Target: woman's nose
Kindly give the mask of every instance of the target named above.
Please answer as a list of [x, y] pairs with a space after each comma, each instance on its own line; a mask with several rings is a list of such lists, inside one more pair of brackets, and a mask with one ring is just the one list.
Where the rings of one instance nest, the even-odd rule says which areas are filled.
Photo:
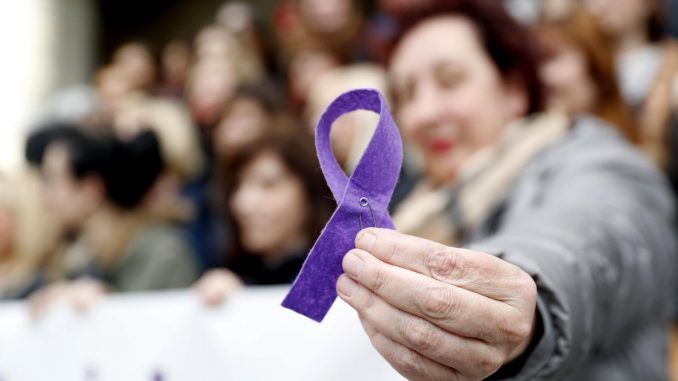
[[410, 121], [415, 128], [420, 128], [435, 124], [438, 120], [439, 116], [440, 104], [441, 97], [434, 85], [424, 85], [419, 88], [411, 106]]

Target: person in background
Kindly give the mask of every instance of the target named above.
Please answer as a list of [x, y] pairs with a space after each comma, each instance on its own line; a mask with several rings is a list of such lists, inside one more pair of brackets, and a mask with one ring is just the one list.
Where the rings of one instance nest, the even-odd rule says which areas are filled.
[[639, 131], [640, 144], [643, 149], [659, 167], [669, 172], [675, 185], [676, 177], [678, 140], [676, 130], [678, 101], [678, 44], [664, 35], [661, 17], [661, 2], [657, 0], [586, 0], [585, 4], [596, 17], [604, 32], [615, 50], [617, 74], [622, 95], [634, 114]]
[[[336, 98], [345, 92], [357, 88], [373, 88], [385, 94], [387, 90], [386, 74], [382, 68], [376, 65], [366, 64], [356, 64], [338, 68], [326, 73], [314, 82], [310, 90], [304, 114], [306, 127], [311, 134], [315, 133], [316, 125], [325, 109]], [[347, 173], [351, 173], [358, 163], [372, 136], [379, 119], [377, 114], [369, 111], [359, 110], [340, 117], [335, 123], [331, 131], [332, 150], [338, 162]]]
[[285, 0], [278, 3], [274, 22], [275, 34], [278, 40], [281, 62], [289, 62], [290, 57], [300, 51], [312, 49], [324, 49], [331, 55], [343, 62], [353, 62], [366, 56], [360, 37], [363, 26], [363, 10], [359, 8], [359, 3], [353, 0]]
[[[78, 237], [63, 254], [61, 265], [62, 279], [77, 279], [74, 284], [57, 283], [44, 289], [33, 298], [36, 313], [40, 314], [56, 299], [78, 295], [83, 288], [94, 294], [107, 290], [123, 292], [178, 288], [190, 285], [197, 278], [197, 267], [190, 247], [180, 230], [165, 222], [146, 216], [144, 206], [147, 194], [162, 172], [163, 165], [158, 138], [148, 130], [124, 142], [112, 136], [92, 136], [75, 132], [55, 137], [45, 143], [41, 163], [47, 210], [55, 218], [62, 234]], [[76, 281], [84, 278], [96, 280], [83, 283]]]
[[287, 69], [287, 91], [288, 103], [291, 110], [295, 112], [302, 113], [306, 104], [309, 93], [314, 86], [316, 81], [324, 75], [331, 71], [340, 67], [342, 62], [339, 58], [326, 49], [309, 48], [298, 50], [291, 55]]
[[183, 99], [188, 75], [192, 58], [191, 48], [186, 40], [176, 39], [167, 43], [162, 51], [161, 60], [161, 81], [157, 94], [172, 99]]
[[254, 7], [249, 2], [243, 1], [227, 1], [217, 10], [215, 18], [215, 23], [222, 26], [234, 36], [243, 50], [243, 55], [249, 57], [247, 60], [251, 62], [256, 62], [257, 65], [270, 71], [275, 70], [274, 66], [272, 54], [269, 50], [269, 43], [263, 32], [263, 27]]
[[56, 245], [56, 233], [49, 215], [45, 211], [41, 193], [39, 178], [33, 171], [24, 171], [11, 177], [0, 173], [0, 300], [25, 298], [42, 286], [45, 280], [46, 267], [49, 261], [48, 256]]
[[186, 101], [191, 112], [192, 117], [204, 134], [208, 134], [217, 122], [219, 117], [220, 110], [230, 99], [238, 85], [238, 78], [233, 64], [230, 60], [221, 59], [199, 59], [193, 66], [190, 72], [186, 93]]
[[540, 71], [543, 81], [547, 88], [547, 108], [565, 113], [572, 118], [588, 114], [596, 116], [618, 129], [630, 142], [638, 142], [638, 131], [634, 126], [631, 114], [622, 98], [616, 83], [616, 75], [613, 51], [607, 43], [594, 18], [581, 8], [574, 8], [560, 18], [550, 19], [544, 18], [534, 27], [534, 31], [547, 52], [547, 58]]
[[201, 145], [199, 130], [195, 126], [186, 107], [180, 102], [159, 98], [151, 98], [141, 96], [128, 99], [121, 108], [114, 119], [113, 126], [116, 135], [124, 140], [128, 140], [142, 132], [149, 130], [154, 132], [158, 138], [165, 167], [161, 175], [149, 192], [148, 201], [144, 206], [146, 212], [155, 217], [181, 226], [187, 232], [202, 269], [213, 266], [225, 238], [216, 229], [215, 224], [217, 220], [209, 198], [209, 173], [206, 156]]
[[263, 78], [263, 68], [259, 57], [245, 54], [245, 48], [225, 27], [218, 25], [209, 25], [201, 30], [194, 40], [195, 52], [195, 61], [191, 69], [187, 86], [187, 102], [193, 118], [204, 133], [208, 136], [217, 122], [224, 104], [228, 103], [237, 87], [246, 83], [256, 83]]
[[[304, 113], [305, 124], [310, 133], [314, 135], [316, 125], [327, 106], [337, 97], [350, 90], [360, 88], [373, 88], [386, 95], [389, 89], [385, 71], [381, 66], [370, 64], [354, 64], [337, 68], [320, 77], [312, 86]], [[357, 110], [340, 117], [335, 121], [331, 130], [331, 138], [332, 150], [337, 161], [347, 174], [351, 174], [360, 161], [365, 150], [373, 134], [379, 118], [378, 114], [365, 110]], [[416, 184], [419, 176], [418, 171], [418, 165], [406, 147], [405, 152], [405, 157], [400, 176], [389, 206], [390, 211], [409, 193]]]
[[[150, 205], [153, 210], [160, 212], [182, 204], [180, 194], [184, 186], [193, 182], [205, 174], [206, 168], [206, 159], [201, 147], [199, 133], [190, 118], [188, 110], [180, 103], [173, 101], [157, 98], [149, 98], [141, 96], [128, 98], [115, 116], [113, 123], [113, 130], [117, 137], [124, 141], [132, 140], [136, 136], [145, 131], [152, 131], [158, 139], [162, 158], [165, 165], [164, 169], [152, 190], [154, 205]], [[191, 211], [183, 208], [186, 212], [177, 214], [181, 221], [181, 215], [190, 219]], [[187, 205], [188, 209], [192, 207]]]
[[217, 165], [222, 165], [226, 163], [237, 153], [239, 149], [266, 134], [271, 126], [276, 126], [283, 116], [283, 111], [280, 100], [271, 88], [263, 85], [241, 85], [235, 92], [231, 99], [224, 107], [219, 121], [214, 129], [211, 139], [213, 152], [216, 158]]
[[116, 49], [112, 56], [111, 65], [120, 68], [124, 76], [131, 85], [134, 90], [139, 92], [150, 93], [154, 92], [157, 80], [157, 64], [153, 53], [147, 45], [141, 42], [135, 41], [123, 44]]
[[337, 281], [337, 294], [355, 309], [373, 346], [404, 378], [422, 380], [460, 379], [469, 380], [666, 380], [666, 349], [668, 321], [673, 310], [676, 274], [675, 206], [664, 177], [642, 154], [601, 120], [589, 117], [569, 120], [561, 115], [544, 113], [543, 85], [539, 76], [540, 54], [537, 39], [508, 15], [500, 2], [493, 0], [437, 0], [422, 2], [400, 22], [404, 29], [390, 58], [389, 75], [397, 121], [405, 140], [422, 152], [430, 198], [414, 210], [420, 213], [439, 209], [419, 222], [420, 229], [409, 235], [393, 215], [398, 231], [368, 228], [356, 235], [356, 247], [343, 257], [344, 274]]
[[249, 285], [288, 284], [294, 280], [304, 261], [315, 239], [328, 219], [334, 206], [321, 174], [311, 138], [302, 132], [283, 129], [268, 135], [240, 150], [225, 170], [228, 178], [223, 191], [228, 198], [227, 207], [233, 229], [234, 246], [228, 254], [226, 269], [214, 270], [205, 274], [195, 287], [200, 298], [209, 305], [219, 304], [243, 283]]

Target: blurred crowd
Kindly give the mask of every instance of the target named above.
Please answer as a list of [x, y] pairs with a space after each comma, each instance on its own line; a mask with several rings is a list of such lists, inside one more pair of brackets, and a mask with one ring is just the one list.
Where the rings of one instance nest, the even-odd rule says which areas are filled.
[[[398, 121], [408, 89], [390, 80], [388, 65], [402, 20], [421, 2], [413, 0], [379, 0], [371, 10], [355, 0], [281, 0], [276, 3], [272, 20], [261, 20], [249, 2], [230, 1], [190, 40], [172, 40], [157, 50], [141, 41], [127, 41], [93, 74], [90, 83], [57, 92], [44, 106], [25, 146], [26, 171], [0, 174], [0, 299], [30, 298], [36, 317], [59, 299], [84, 308], [107, 293], [192, 287], [207, 304], [218, 304], [240, 286], [292, 283], [309, 250], [336, 205], [320, 171], [313, 142], [314, 127], [328, 103], [348, 89], [375, 88], [387, 96]], [[539, 40], [539, 71], [522, 74], [535, 80], [529, 97], [555, 113], [574, 119], [590, 115], [599, 118], [644, 153], [678, 188], [678, 45], [668, 34], [668, 3], [658, 0], [545, 0], [532, 2], [535, 17], [520, 20]], [[435, 156], [448, 149], [443, 139], [423, 147], [404, 131], [406, 160], [390, 207], [399, 230], [449, 244], [469, 242], [462, 229], [455, 229], [429, 212], [440, 200], [433, 194], [422, 195], [422, 178], [435, 185], [449, 181], [449, 164]], [[350, 174], [372, 136], [378, 115], [360, 111], [340, 117], [332, 131], [333, 152], [343, 169]], [[457, 74], [443, 71], [437, 74], [449, 87], [462, 80]], [[486, 114], [501, 112], [487, 108]]]

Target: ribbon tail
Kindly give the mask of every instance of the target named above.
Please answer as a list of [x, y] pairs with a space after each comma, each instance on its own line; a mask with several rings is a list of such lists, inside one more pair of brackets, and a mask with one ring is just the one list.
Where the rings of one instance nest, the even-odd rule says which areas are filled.
[[[342, 260], [346, 253], [355, 247], [354, 239], [359, 230], [355, 213], [344, 212], [341, 207], [330, 220], [314, 245], [292, 287], [283, 301], [282, 306], [308, 317], [320, 323], [331, 307], [337, 296], [336, 291], [336, 283], [339, 277], [343, 273]], [[388, 214], [384, 213], [378, 222], [376, 227], [394, 229], [393, 222]]]
[[344, 213], [335, 213], [315, 243], [291, 289], [283, 301], [282, 306], [306, 316], [318, 322], [322, 321], [337, 297], [335, 285], [338, 278], [343, 272], [341, 263], [345, 254], [354, 247], [354, 238], [357, 233], [357, 220], [348, 218]]

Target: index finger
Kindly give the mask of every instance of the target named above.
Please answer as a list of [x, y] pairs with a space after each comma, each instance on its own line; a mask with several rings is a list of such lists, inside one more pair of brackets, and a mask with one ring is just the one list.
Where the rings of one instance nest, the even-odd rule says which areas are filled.
[[393, 230], [374, 228], [367, 228], [358, 233], [355, 244], [357, 248], [368, 252], [386, 263], [413, 271], [443, 282], [478, 293], [493, 299], [506, 302], [514, 299], [515, 294], [513, 285], [526, 274], [516, 266], [489, 254], [470, 250], [446, 246], [436, 242], [417, 237], [404, 234]]

